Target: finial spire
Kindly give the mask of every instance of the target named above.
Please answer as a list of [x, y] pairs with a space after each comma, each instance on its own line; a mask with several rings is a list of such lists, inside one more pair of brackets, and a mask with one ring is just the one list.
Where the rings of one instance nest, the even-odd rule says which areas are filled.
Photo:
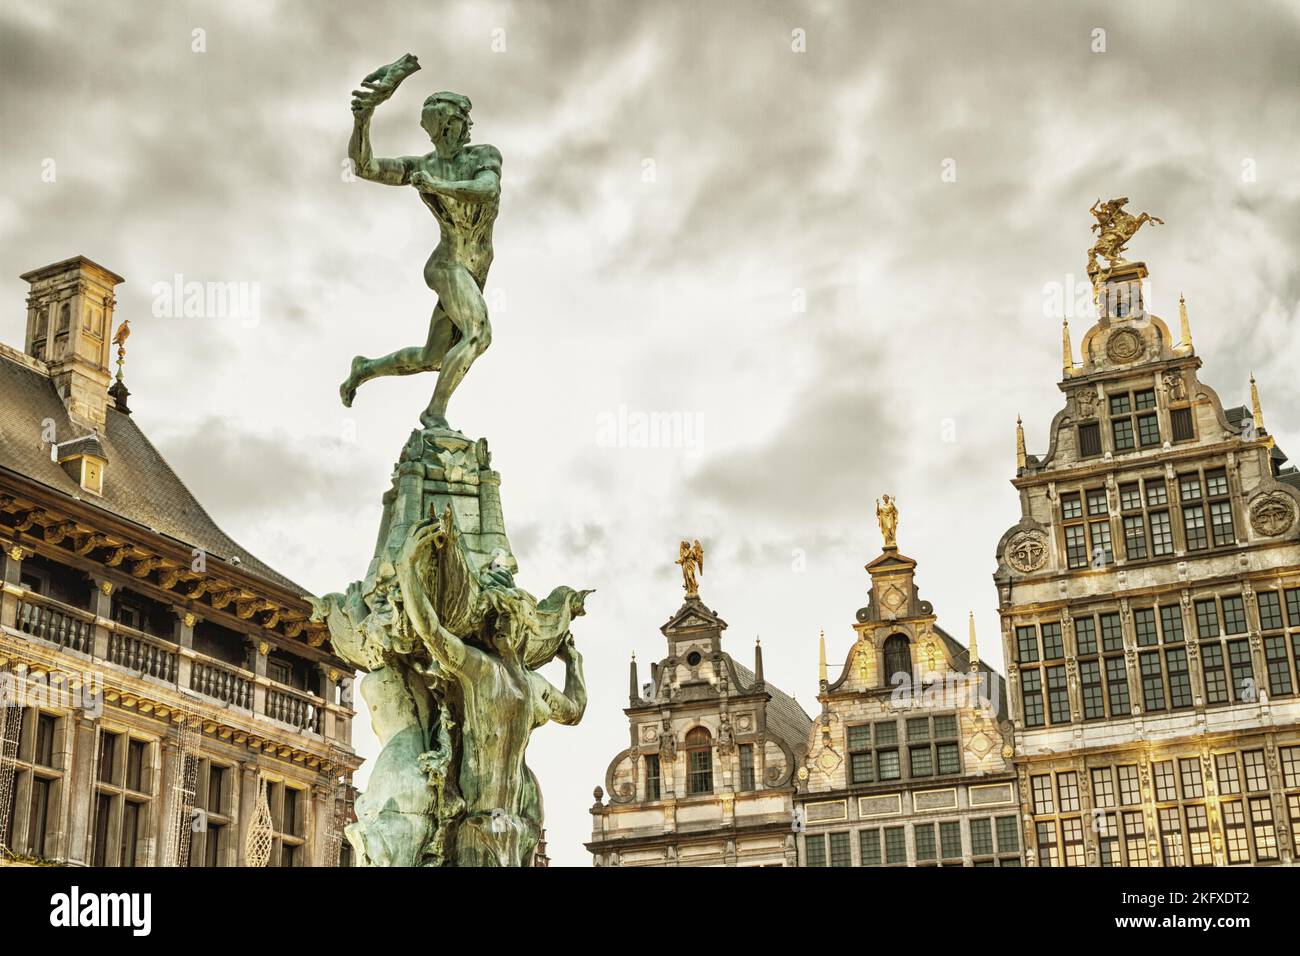
[[1074, 366], [1068, 321], [1068, 317], [1063, 317], [1062, 338], [1063, 360], [1063, 373], [1064, 377], [1068, 377], [1073, 374]]
[[977, 644], [975, 623], [972, 609], [969, 613], [969, 661], [972, 669], [979, 663], [979, 656]]
[[1254, 375], [1251, 373], [1250, 380], [1251, 401], [1254, 424], [1256, 429], [1262, 431], [1265, 427], [1260, 399]]
[[821, 630], [819, 641], [819, 682], [826, 683], [828, 679], [827, 669], [826, 650], [824, 630]]
[[1186, 305], [1184, 297], [1180, 292], [1179, 306], [1180, 324], [1180, 341], [1178, 346], [1179, 350], [1185, 350], [1190, 351], [1193, 345]]
[[1024, 433], [1021, 417], [1017, 414], [1016, 427], [1016, 460], [1018, 469], [1024, 469], [1027, 465], [1027, 457]]
[[756, 635], [754, 657], [755, 662], [754, 671], [757, 684], [764, 684], [764, 669], [761, 643], [760, 639]]

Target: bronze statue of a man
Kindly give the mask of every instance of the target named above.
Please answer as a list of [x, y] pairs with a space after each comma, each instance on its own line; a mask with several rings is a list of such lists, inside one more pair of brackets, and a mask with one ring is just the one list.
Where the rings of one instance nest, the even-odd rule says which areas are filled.
[[390, 97], [402, 80], [420, 68], [416, 58], [409, 54], [367, 76], [353, 95], [354, 126], [348, 152], [358, 177], [383, 184], [414, 187], [440, 226], [440, 241], [423, 269], [426, 283], [438, 296], [425, 345], [404, 348], [379, 358], [354, 357], [349, 376], [339, 388], [344, 406], [351, 406], [358, 386], [375, 377], [439, 371], [432, 400], [420, 418], [425, 427], [447, 427], [446, 415], [449, 398], [476, 359], [491, 343], [491, 329], [482, 292], [493, 256], [492, 231], [499, 207], [501, 155], [493, 145], [469, 145], [471, 103], [464, 95], [448, 92], [433, 93], [424, 102], [421, 123], [435, 149], [422, 156], [374, 158], [368, 133], [375, 108]]

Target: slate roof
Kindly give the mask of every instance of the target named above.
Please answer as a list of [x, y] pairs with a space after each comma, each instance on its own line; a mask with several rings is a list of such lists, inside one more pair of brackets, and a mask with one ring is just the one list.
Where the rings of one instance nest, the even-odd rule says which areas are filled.
[[78, 498], [82, 502], [206, 553], [209, 560], [238, 558], [238, 569], [301, 595], [307, 592], [237, 544], [220, 529], [130, 417], [109, 403], [105, 431], [98, 439], [106, 461], [102, 498], [86, 492], [60, 465], [50, 460], [48, 445], [43, 450], [40, 438], [44, 419], [54, 420], [58, 436], [67, 442], [80, 430], [72, 424], [49, 376], [28, 364], [28, 358], [0, 345], [0, 472], [9, 471], [46, 486], [59, 495]]
[[[797, 760], [801, 760], [807, 752], [810, 732], [813, 722], [794, 698], [790, 696], [769, 681], [765, 681], [765, 689], [771, 696], [766, 708], [766, 724], [768, 729], [789, 745]], [[745, 690], [750, 691], [756, 680], [756, 675], [750, 670], [732, 659], [732, 664]]]

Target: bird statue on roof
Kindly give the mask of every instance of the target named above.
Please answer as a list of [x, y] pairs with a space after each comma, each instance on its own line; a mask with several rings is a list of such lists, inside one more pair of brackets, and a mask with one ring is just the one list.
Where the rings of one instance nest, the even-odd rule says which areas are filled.
[[120, 325], [111, 343], [120, 349], [124, 349], [125, 344], [130, 335], [130, 331], [129, 319], [124, 319]]

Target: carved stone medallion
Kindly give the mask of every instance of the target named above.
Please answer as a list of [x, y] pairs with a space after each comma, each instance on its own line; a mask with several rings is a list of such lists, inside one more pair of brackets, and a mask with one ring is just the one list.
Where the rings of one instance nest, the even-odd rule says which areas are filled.
[[1106, 348], [1107, 355], [1114, 363], [1131, 363], [1143, 354], [1144, 348], [1140, 337], [1133, 330], [1123, 329], [1110, 336]]
[[1009, 543], [1006, 553], [1008, 563], [1016, 570], [1022, 573], [1029, 573], [1040, 568], [1045, 563], [1047, 549], [1045, 536], [1039, 530], [1021, 531]]
[[1291, 528], [1295, 519], [1294, 506], [1289, 496], [1280, 492], [1272, 492], [1256, 498], [1250, 507], [1250, 518], [1253, 529], [1260, 535], [1271, 537], [1281, 535]]

